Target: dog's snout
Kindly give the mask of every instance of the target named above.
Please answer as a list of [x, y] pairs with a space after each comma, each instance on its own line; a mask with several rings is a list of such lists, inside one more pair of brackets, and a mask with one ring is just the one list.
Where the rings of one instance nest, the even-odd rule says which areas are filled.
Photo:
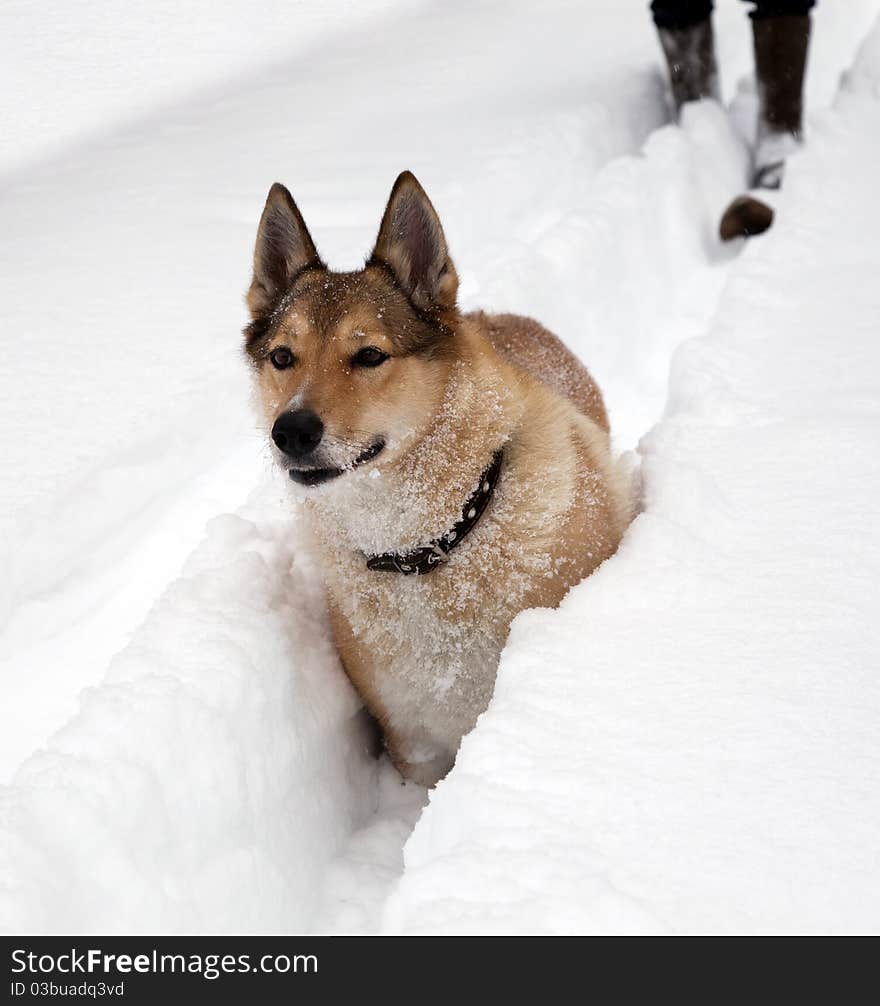
[[300, 459], [313, 452], [322, 439], [324, 426], [318, 415], [310, 409], [301, 409], [291, 412], [285, 412], [275, 421], [272, 431], [272, 438], [277, 447], [287, 456]]

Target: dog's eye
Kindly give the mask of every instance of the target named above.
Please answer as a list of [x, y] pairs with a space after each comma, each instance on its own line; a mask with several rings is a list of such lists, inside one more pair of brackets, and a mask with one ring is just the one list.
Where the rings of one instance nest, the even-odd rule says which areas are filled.
[[360, 349], [352, 358], [352, 365], [360, 367], [376, 367], [380, 365], [389, 358], [389, 354], [383, 352], [377, 348], [368, 346]]
[[269, 354], [269, 358], [275, 368], [281, 370], [289, 368], [294, 364], [295, 360], [294, 354], [286, 347], [277, 347]]

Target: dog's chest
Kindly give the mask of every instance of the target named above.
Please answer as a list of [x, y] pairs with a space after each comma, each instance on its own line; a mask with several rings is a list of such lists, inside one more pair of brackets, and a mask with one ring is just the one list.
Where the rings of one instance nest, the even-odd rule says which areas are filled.
[[535, 570], [526, 570], [504, 546], [498, 527], [488, 520], [441, 568], [424, 575], [405, 576], [399, 573], [366, 571], [362, 559], [341, 556], [327, 585], [334, 604], [347, 623], [357, 648], [357, 665], [368, 680], [355, 684], [379, 705], [382, 717], [394, 724], [418, 725], [434, 738], [456, 745], [461, 735], [470, 729], [491, 698], [498, 661], [512, 620], [532, 586]]
[[410, 583], [383, 584], [381, 610], [399, 613], [387, 625], [360, 626], [359, 638], [370, 649], [370, 662], [374, 672], [373, 686], [381, 702], [394, 721], [403, 724], [421, 723], [429, 733], [452, 743], [472, 726], [491, 698], [499, 656], [506, 635], [488, 614], [492, 603], [480, 613], [450, 611], [442, 590], [440, 602], [421, 583], [418, 590], [408, 590]]

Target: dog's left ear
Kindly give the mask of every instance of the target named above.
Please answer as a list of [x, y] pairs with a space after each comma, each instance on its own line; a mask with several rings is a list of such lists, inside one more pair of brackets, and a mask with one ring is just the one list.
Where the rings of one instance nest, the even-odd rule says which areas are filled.
[[324, 267], [300, 212], [287, 188], [276, 182], [271, 188], [260, 220], [254, 253], [253, 279], [246, 299], [252, 317], [256, 318], [265, 313], [284, 293], [295, 275], [306, 267]]
[[418, 181], [412, 173], [405, 171], [396, 179], [383, 217], [372, 258], [380, 260], [391, 268], [405, 293], [419, 309], [455, 308], [458, 281], [456, 271], [449, 255], [444, 234], [437, 213]]

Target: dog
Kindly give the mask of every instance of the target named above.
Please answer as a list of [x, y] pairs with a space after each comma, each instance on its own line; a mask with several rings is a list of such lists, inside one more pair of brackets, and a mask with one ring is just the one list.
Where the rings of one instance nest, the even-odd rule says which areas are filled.
[[451, 770], [460, 744], [492, 697], [499, 658], [515, 614], [531, 607], [555, 607], [569, 590], [615, 552], [631, 516], [630, 487], [611, 455], [608, 420], [600, 391], [588, 372], [552, 333], [530, 318], [458, 311], [457, 277], [437, 213], [415, 176], [404, 171], [393, 186], [373, 252], [358, 272], [332, 272], [322, 261], [294, 199], [282, 184], [272, 185], [259, 224], [247, 303], [251, 319], [245, 330], [245, 348], [273, 455], [297, 489], [325, 586], [332, 631], [344, 670], [381, 728], [390, 758], [404, 777], [430, 788]]

